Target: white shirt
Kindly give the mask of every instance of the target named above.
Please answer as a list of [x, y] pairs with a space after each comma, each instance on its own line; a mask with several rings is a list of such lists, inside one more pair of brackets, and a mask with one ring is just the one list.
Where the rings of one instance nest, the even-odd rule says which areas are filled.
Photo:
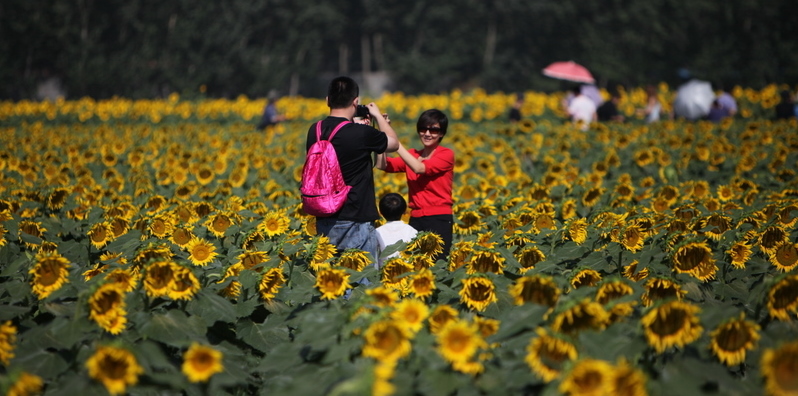
[[582, 130], [587, 130], [590, 124], [593, 120], [597, 109], [595, 103], [588, 97], [580, 94], [571, 101], [568, 107], [568, 112], [576, 123], [578, 121], [583, 121]]
[[[388, 246], [390, 246], [400, 241], [408, 243], [417, 235], [417, 230], [400, 220], [395, 221], [390, 221], [376, 229], [380, 254]], [[389, 258], [398, 256], [399, 252], [395, 252], [384, 259], [380, 258], [379, 261], [380, 267], [383, 262]]]

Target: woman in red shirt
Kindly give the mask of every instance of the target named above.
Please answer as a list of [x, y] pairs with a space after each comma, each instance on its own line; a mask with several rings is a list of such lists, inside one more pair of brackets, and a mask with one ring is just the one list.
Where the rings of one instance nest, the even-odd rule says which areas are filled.
[[439, 145], [447, 131], [448, 119], [444, 113], [436, 109], [423, 111], [417, 122], [417, 129], [423, 149], [407, 149], [400, 144], [398, 151], [399, 157], [387, 157], [383, 154], [377, 156], [376, 167], [391, 173], [405, 172], [407, 179], [411, 212], [410, 225], [420, 232], [425, 231], [434, 232], [441, 236], [444, 244], [442, 253], [436, 256], [435, 260], [448, 257], [451, 247], [453, 230], [452, 191], [455, 159], [453, 150]]

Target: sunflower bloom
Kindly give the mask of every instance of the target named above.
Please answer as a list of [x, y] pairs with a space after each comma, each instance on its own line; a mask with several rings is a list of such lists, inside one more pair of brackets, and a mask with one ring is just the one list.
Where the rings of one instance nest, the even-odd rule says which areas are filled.
[[392, 320], [384, 320], [373, 323], [364, 333], [365, 344], [362, 351], [363, 356], [370, 357], [380, 361], [395, 361], [406, 356], [411, 352], [412, 348], [410, 341], [410, 330], [402, 323]]
[[371, 298], [371, 303], [377, 306], [382, 308], [389, 307], [393, 307], [395, 303], [399, 300], [399, 295], [395, 291], [385, 287], [379, 286], [367, 290], [366, 295]]
[[314, 245], [314, 249], [312, 249], [312, 263], [322, 263], [327, 261], [333, 258], [337, 252], [335, 245], [331, 244], [329, 238], [325, 236], [320, 236]]
[[768, 294], [767, 305], [770, 317], [778, 319], [782, 321], [790, 321], [792, 314], [798, 312], [798, 275], [790, 275], [780, 280], [772, 286]]
[[317, 273], [315, 286], [322, 294], [321, 299], [333, 299], [342, 296], [346, 290], [352, 287], [349, 283], [350, 276], [344, 269], [323, 269]]
[[718, 268], [712, 255], [712, 251], [706, 243], [702, 242], [691, 242], [678, 247], [672, 258], [673, 269], [678, 273], [687, 273], [702, 281], [707, 281], [713, 279]]
[[563, 394], [573, 395], [594, 396], [609, 395], [612, 388], [612, 383], [615, 374], [613, 366], [609, 363], [601, 360], [591, 359], [583, 359], [578, 362], [570, 371], [560, 384], [558, 390]]
[[118, 268], [106, 274], [104, 278], [106, 282], [114, 283], [121, 287], [124, 292], [131, 292], [136, 288], [141, 277], [140, 273], [134, 273], [129, 269], [122, 269]]
[[483, 311], [492, 303], [498, 301], [495, 291], [495, 285], [489, 278], [481, 276], [476, 276], [462, 279], [463, 286], [459, 293], [461, 302], [465, 304], [471, 309], [479, 311]]
[[783, 242], [776, 247], [774, 252], [769, 257], [770, 262], [781, 272], [789, 272], [798, 266], [798, 244], [787, 242]]
[[15, 347], [17, 328], [13, 325], [11, 321], [7, 321], [0, 325], [0, 362], [7, 366], [9, 365], [11, 359], [13, 359], [15, 355], [13, 351]]
[[187, 377], [189, 381], [194, 383], [207, 382], [214, 374], [224, 372], [224, 367], [222, 361], [223, 356], [222, 352], [210, 347], [201, 345], [197, 343], [193, 343], [183, 356], [182, 372]]
[[527, 353], [525, 361], [532, 371], [547, 383], [552, 381], [559, 377], [563, 367], [567, 361], [575, 361], [578, 355], [576, 347], [568, 341], [549, 335], [542, 329], [537, 330], [538, 337], [532, 339], [527, 347]]
[[505, 264], [505, 260], [500, 253], [494, 250], [478, 250], [473, 255], [471, 259], [467, 265], [467, 269], [466, 273], [470, 275], [477, 273], [493, 273], [501, 275]]
[[409, 291], [418, 298], [422, 299], [431, 296], [436, 288], [434, 274], [428, 269], [423, 269], [415, 274], [410, 276], [408, 286]]
[[105, 283], [96, 290], [88, 300], [89, 310], [89, 319], [93, 320], [101, 327], [108, 332], [115, 335], [121, 333], [125, 328], [127, 320], [126, 313], [125, 293], [121, 286], [115, 283]]
[[565, 334], [574, 334], [585, 329], [603, 330], [609, 323], [610, 317], [601, 304], [587, 299], [581, 301], [560, 313], [556, 316], [551, 326], [552, 330]]
[[487, 344], [480, 334], [477, 326], [464, 320], [453, 320], [443, 327], [436, 335], [439, 353], [443, 358], [451, 363], [463, 363], [471, 361], [480, 349], [487, 348]]
[[113, 234], [113, 230], [109, 222], [101, 222], [92, 226], [88, 233], [89, 238], [90, 242], [95, 248], [100, 249], [104, 247], [108, 243], [112, 240]]
[[747, 350], [753, 350], [760, 337], [759, 332], [761, 326], [751, 321], [745, 320], [744, 314], [740, 314], [740, 316], [718, 326], [710, 335], [711, 340], [710, 344], [710, 348], [713, 353], [722, 362], [728, 366], [734, 366], [744, 362]]
[[744, 269], [752, 254], [752, 250], [750, 246], [744, 242], [735, 242], [726, 252], [730, 257], [732, 266], [739, 269]]
[[450, 253], [449, 260], [448, 270], [452, 272], [463, 266], [467, 264], [467, 260], [474, 251], [475, 242], [470, 241], [459, 241], [454, 243], [453, 247]]
[[546, 259], [545, 254], [538, 248], [534, 246], [528, 246], [516, 251], [514, 255], [520, 265], [519, 272], [523, 274], [530, 270], [534, 268], [534, 266]]
[[390, 316], [393, 320], [407, 328], [412, 334], [417, 333], [423, 326], [424, 321], [429, 316], [430, 312], [429, 308], [423, 301], [416, 299], [405, 299], [396, 304], [394, 309], [391, 313]]
[[565, 232], [562, 239], [569, 239], [573, 241], [578, 245], [580, 245], [586, 241], [587, 235], [587, 223], [586, 219], [582, 218], [576, 218], [578, 219], [573, 219], [568, 222], [565, 227]]
[[648, 343], [660, 353], [673, 346], [684, 346], [696, 340], [701, 334], [703, 330], [697, 315], [700, 311], [699, 307], [679, 301], [671, 301], [654, 308], [644, 315], [641, 320]]
[[798, 393], [798, 386], [795, 379], [798, 378], [798, 341], [793, 341], [782, 345], [774, 349], [766, 349], [762, 355], [761, 362], [761, 372], [765, 380], [765, 389], [769, 395], [776, 396], [792, 396]]
[[431, 257], [435, 257], [443, 252], [443, 240], [438, 234], [431, 232], [419, 232], [416, 236], [408, 245], [406, 249], [408, 251], [417, 252]]
[[174, 265], [172, 268], [173, 272], [171, 286], [168, 292], [169, 297], [174, 300], [191, 300], [195, 294], [199, 291], [201, 286], [198, 279], [190, 269], [181, 265]]
[[209, 217], [203, 225], [204, 225], [209, 232], [218, 238], [223, 238], [228, 228], [234, 224], [234, 219], [229, 213], [221, 212], [213, 215]]
[[516, 305], [522, 305], [528, 303], [534, 303], [550, 307], [554, 307], [558, 300], [560, 295], [560, 290], [550, 277], [539, 275], [528, 277], [524, 277], [517, 279], [515, 283], [510, 289], [510, 293]]
[[458, 311], [452, 307], [448, 305], [440, 305], [435, 308], [430, 316], [428, 321], [431, 333], [436, 334], [449, 322], [458, 318]]
[[648, 394], [646, 387], [647, 380], [645, 374], [640, 370], [631, 366], [625, 359], [621, 359], [615, 367], [614, 374], [611, 380], [611, 390], [608, 394], [616, 396], [647, 396]]
[[595, 270], [586, 268], [582, 269], [573, 275], [570, 281], [571, 286], [575, 289], [583, 287], [594, 286], [600, 282], [602, 278], [600, 273]]
[[41, 377], [25, 372], [21, 372], [17, 377], [15, 382], [10, 386], [6, 394], [8, 396], [29, 396], [41, 394], [44, 383]]
[[100, 346], [91, 357], [87, 360], [86, 365], [90, 377], [102, 383], [110, 394], [115, 395], [125, 393], [128, 386], [132, 386], [138, 383], [138, 376], [144, 372], [143, 368], [138, 364], [134, 355], [126, 349], [108, 346]]
[[359, 272], [366, 268], [366, 266], [373, 263], [373, 261], [367, 252], [357, 249], [346, 249], [337, 260], [337, 265], [351, 269], [351, 270]]
[[629, 264], [624, 266], [622, 273], [624, 277], [636, 282], [646, 278], [648, 276], [649, 272], [648, 268], [643, 268], [638, 271], [637, 267], [639, 264], [638, 260], [634, 260], [633, 262]]
[[413, 266], [408, 263], [402, 258], [397, 257], [386, 260], [381, 269], [381, 281], [383, 285], [401, 291], [406, 289], [409, 285], [410, 278], [409, 274], [414, 271]]
[[262, 299], [265, 301], [270, 301], [277, 296], [276, 295], [285, 283], [285, 276], [281, 267], [275, 267], [268, 270], [261, 276], [261, 280], [258, 285], [258, 289]]
[[211, 262], [217, 257], [216, 248], [214, 244], [201, 238], [195, 238], [184, 247], [190, 253], [188, 258], [195, 266], [203, 266]]
[[273, 237], [285, 234], [288, 231], [290, 223], [289, 218], [282, 213], [273, 211], [266, 214], [264, 218], [257, 228], [261, 232], [269, 237]]
[[151, 298], [163, 297], [168, 295], [173, 286], [175, 269], [178, 265], [171, 261], [163, 260], [161, 261], [154, 261], [149, 264], [146, 269], [143, 283], [146, 294]]
[[68, 268], [70, 264], [69, 260], [57, 253], [53, 252], [41, 252], [35, 256], [35, 263], [29, 272], [32, 276], [31, 282], [33, 293], [37, 295], [38, 299], [44, 299], [67, 283]]

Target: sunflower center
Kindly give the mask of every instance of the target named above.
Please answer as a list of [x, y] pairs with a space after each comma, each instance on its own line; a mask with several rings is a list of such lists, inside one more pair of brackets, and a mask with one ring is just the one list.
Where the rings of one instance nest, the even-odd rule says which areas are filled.
[[209, 354], [200, 352], [191, 359], [192, 366], [199, 372], [203, 372], [207, 371], [211, 369], [214, 363], [213, 357]]
[[785, 390], [784, 394], [793, 393], [798, 390], [798, 357], [794, 354], [790, 354], [782, 357], [775, 364], [775, 377], [780, 386], [780, 389]]
[[40, 266], [37, 275], [38, 273], [37, 283], [38, 283], [44, 286], [49, 286], [57, 283], [60, 278], [60, 272], [61, 267], [59, 263], [49, 262], [43, 262]]
[[786, 285], [778, 288], [774, 293], [773, 304], [774, 308], [779, 309], [785, 309], [795, 303], [798, 298], [798, 288], [794, 287], [797, 286], [794, 282], [790, 282]]
[[751, 335], [747, 328], [741, 327], [743, 326], [739, 324], [728, 326], [721, 330], [717, 337], [717, 342], [719, 347], [727, 351], [737, 351], [742, 349], [747, 345], [751, 338]]
[[464, 350], [468, 347], [470, 338], [469, 335], [461, 331], [453, 331], [447, 336], [446, 342], [447, 348], [453, 351], [460, 352]]
[[119, 304], [121, 300], [121, 297], [119, 293], [112, 291], [105, 291], [96, 301], [96, 305], [98, 313], [104, 314], [116, 308]]
[[657, 319], [653, 322], [651, 327], [652, 331], [661, 336], [666, 336], [676, 334], [686, 326], [687, 322], [687, 316], [685, 312], [679, 309], [673, 309], [661, 315], [657, 315]]
[[380, 332], [376, 336], [377, 340], [376, 345], [379, 349], [390, 352], [396, 349], [400, 342], [401, 338], [399, 331], [392, 327], [390, 327]]
[[127, 373], [128, 365], [124, 360], [117, 359], [113, 357], [108, 356], [103, 359], [102, 367], [103, 369], [102, 371], [106, 377], [118, 381], [123, 381]]
[[210, 254], [210, 249], [206, 246], [202, 245], [198, 245], [193, 249], [191, 254], [196, 260], [201, 261], [202, 261], [208, 258]]

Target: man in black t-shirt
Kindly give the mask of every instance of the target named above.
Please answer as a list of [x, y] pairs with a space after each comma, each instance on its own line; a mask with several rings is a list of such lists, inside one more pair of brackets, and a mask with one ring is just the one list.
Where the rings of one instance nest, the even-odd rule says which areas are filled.
[[617, 91], [613, 91], [610, 93], [611, 97], [610, 100], [605, 101], [602, 105], [598, 107], [597, 112], [597, 117], [599, 121], [603, 122], [612, 121], [616, 121], [620, 122], [624, 121], [624, 116], [620, 114], [618, 110], [617, 105], [620, 100], [620, 95]]
[[[377, 121], [378, 130], [371, 126], [357, 123], [350, 123], [341, 128], [331, 142], [335, 150], [345, 183], [352, 187], [341, 210], [329, 217], [317, 217], [316, 224], [317, 232], [328, 237], [330, 241], [339, 251], [354, 248], [371, 253], [376, 262], [378, 255], [378, 243], [374, 223], [379, 217], [376, 205], [372, 158], [373, 153], [397, 152], [399, 144], [396, 134], [375, 103], [367, 104], [370, 118]], [[336, 126], [345, 121], [352, 121], [359, 103], [359, 88], [356, 82], [348, 77], [337, 77], [331, 81], [328, 90], [327, 103], [330, 108], [330, 115], [322, 121], [322, 138], [326, 138]], [[316, 141], [316, 128], [315, 123], [308, 129], [306, 152]]]

